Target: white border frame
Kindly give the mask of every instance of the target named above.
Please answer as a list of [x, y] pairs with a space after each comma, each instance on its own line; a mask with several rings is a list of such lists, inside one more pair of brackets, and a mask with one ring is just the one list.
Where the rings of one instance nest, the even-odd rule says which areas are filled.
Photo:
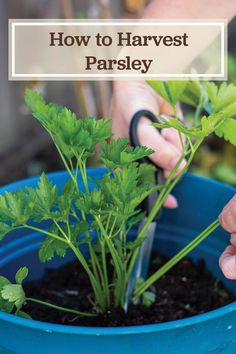
[[[193, 22], [179, 21], [148, 21], [137, 21], [123, 20], [107, 21], [79, 20], [75, 23], [74, 20], [33, 20], [22, 20], [9, 19], [9, 80], [53, 80], [57, 79], [84, 80], [86, 79], [91, 80], [102, 79], [106, 80], [119, 79], [139, 78], [150, 79], [154, 78], [157, 79], [177, 79], [182, 80], [186, 79], [221, 80], [227, 80], [227, 73], [226, 69], [227, 57], [227, 22], [224, 20], [214, 21], [207, 21], [201, 22], [197, 20], [193, 20]], [[15, 71], [15, 60], [16, 56], [15, 49], [15, 34], [16, 26], [53, 26], [57, 25], [66, 26], [126, 26], [124, 25], [133, 26], [141, 25], [144, 26], [175, 26], [179, 25], [190, 26], [219, 26], [221, 31], [221, 72], [214, 74], [211, 73], [207, 74], [150, 74], [71, 74], [18, 74]]]

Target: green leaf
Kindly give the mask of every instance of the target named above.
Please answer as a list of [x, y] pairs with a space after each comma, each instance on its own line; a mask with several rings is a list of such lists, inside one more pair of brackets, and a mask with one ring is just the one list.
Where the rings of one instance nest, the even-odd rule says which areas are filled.
[[128, 146], [128, 139], [124, 138], [121, 138], [117, 140], [113, 139], [109, 142], [103, 142], [102, 146], [101, 159], [102, 163], [106, 164], [109, 169], [114, 169], [118, 167], [126, 165], [150, 155], [155, 151], [146, 147], [137, 147], [133, 148]]
[[57, 186], [52, 184], [48, 179], [48, 178], [44, 172], [41, 176], [36, 189], [35, 192], [35, 199], [34, 206], [32, 212], [32, 218], [36, 221], [40, 222], [40, 221], [49, 219], [54, 217], [54, 212], [52, 209], [54, 206], [57, 200], [58, 195], [57, 194]]
[[138, 177], [140, 185], [146, 184], [150, 184], [148, 185], [154, 184], [156, 183], [155, 178], [155, 174], [157, 170], [157, 167], [153, 164], [147, 163], [143, 163], [139, 165], [139, 177]]
[[[9, 222], [9, 223], [12, 228], [26, 223], [29, 219], [31, 214], [31, 210], [32, 204], [29, 202], [28, 204], [26, 201], [23, 197], [23, 194], [26, 195], [26, 189], [23, 189], [23, 190], [15, 192], [5, 192], [5, 194], [0, 196], [0, 221], [5, 222]], [[2, 227], [3, 231], [8, 229], [7, 228], [6, 226], [2, 225]]]
[[129, 217], [133, 216], [135, 210], [142, 201], [153, 191], [151, 185], [144, 180], [142, 182], [141, 176], [139, 170], [139, 166], [136, 162], [135, 163], [124, 166], [121, 170], [117, 169], [113, 174], [112, 179], [109, 173], [104, 175], [102, 179], [97, 182], [104, 194], [104, 199], [109, 207], [109, 212], [113, 213], [122, 218]]
[[[47, 236], [42, 242], [39, 251], [39, 258], [41, 262], [46, 262], [52, 260], [56, 254], [57, 255], [63, 258], [66, 254], [66, 252], [69, 247], [68, 243], [63, 242], [64, 239], [61, 235], [62, 240], [63, 241], [61, 241], [50, 236]], [[60, 232], [55, 225], [52, 225], [52, 226], [49, 231], [54, 234], [58, 236], [60, 235]]]
[[27, 88], [25, 91], [25, 102], [28, 107], [35, 117], [36, 118], [43, 124], [46, 119], [47, 119], [48, 109], [40, 93]]
[[[181, 133], [183, 133], [187, 136], [191, 136], [191, 130], [190, 130], [181, 122], [177, 119], [173, 118], [169, 118], [168, 120], [163, 120], [163, 124], [157, 123], [153, 123], [152, 125], [158, 128], [163, 128], [161, 129], [167, 128], [171, 128], [171, 127], [175, 129]], [[161, 117], [160, 119], [162, 119]]]
[[28, 273], [28, 268], [26, 267], [21, 267], [17, 272], [15, 276], [16, 283], [20, 285], [21, 285], [25, 278], [27, 277]]
[[57, 255], [61, 257], [64, 257], [66, 254], [67, 249], [69, 248], [68, 244], [65, 243], [56, 239], [54, 239], [51, 237], [47, 236], [43, 241], [40, 247], [39, 252], [39, 258], [41, 262], [45, 262], [49, 261], [53, 259], [55, 255]]
[[222, 137], [227, 141], [229, 141], [232, 145], [236, 146], [236, 120], [235, 120], [231, 118], [227, 118], [229, 119], [225, 119], [223, 123], [220, 126], [215, 132], [218, 137]]
[[236, 115], [236, 86], [232, 84], [228, 84], [224, 81], [218, 88], [214, 83], [206, 83], [206, 89], [210, 99], [213, 109], [213, 113], [224, 112], [226, 118], [228, 118], [232, 117]]
[[54, 219], [58, 221], [62, 221], [66, 222], [71, 212], [72, 206], [73, 206], [73, 202], [77, 194], [76, 188], [74, 183], [70, 180], [65, 183], [65, 184], [62, 189], [62, 193], [58, 196], [57, 201], [57, 207], [58, 211], [54, 215]]
[[0, 276], [0, 310], [9, 313], [11, 313], [13, 309], [14, 305], [15, 304], [9, 303], [9, 301], [3, 298], [1, 292], [5, 286], [10, 284], [10, 281], [6, 278], [2, 276]]
[[207, 93], [212, 104], [214, 107], [217, 98], [218, 88], [216, 84], [212, 82], [208, 82], [207, 81], [206, 86]]
[[65, 107], [61, 107], [53, 103], [46, 104], [41, 95], [30, 90], [26, 90], [25, 95], [25, 101], [34, 116], [47, 130], [51, 136], [59, 151], [63, 154], [66, 159], [71, 161], [74, 157], [79, 160], [85, 160], [90, 156], [94, 156], [94, 148], [98, 143], [107, 139], [112, 135], [109, 120], [103, 119], [98, 120], [92, 117], [88, 117], [85, 119], [77, 119], [75, 114]]
[[235, 117], [236, 115], [236, 102], [235, 102], [222, 109], [221, 112], [225, 117]]
[[[47, 236], [42, 242], [39, 251], [39, 258], [41, 262], [51, 261], [56, 255], [63, 257], [65, 256], [67, 251], [70, 247], [69, 243], [65, 242], [65, 238], [61, 231], [57, 227], [54, 223], [50, 228], [49, 232], [61, 238], [61, 240], [56, 239], [51, 236]], [[59, 225], [68, 238], [70, 238], [70, 243], [77, 247], [79, 242], [77, 240], [87, 229], [87, 225], [83, 220], [74, 224], [69, 225], [70, 231], [70, 235], [66, 224]]]
[[102, 190], [100, 189], [95, 188], [90, 192], [84, 192], [79, 193], [76, 199], [76, 205], [79, 210], [84, 212], [87, 214], [91, 213], [92, 214], [101, 214], [103, 210], [104, 211], [105, 211], [104, 198], [104, 194]]
[[185, 89], [181, 95], [179, 99], [180, 101], [190, 105], [194, 107], [197, 107], [200, 102], [201, 97], [203, 93], [203, 88], [199, 81], [193, 80], [195, 81], [187, 81], [187, 83]]
[[3, 299], [8, 301], [9, 302], [14, 304], [17, 308], [21, 308], [25, 300], [25, 293], [21, 285], [17, 284], [8, 284], [4, 286], [3, 287], [1, 291], [1, 295]]
[[0, 240], [2, 240], [9, 232], [13, 230], [13, 229], [14, 228], [9, 225], [5, 223], [0, 222]]
[[186, 81], [166, 81], [168, 82], [162, 81], [148, 81], [149, 85], [161, 96], [167, 101], [169, 102], [174, 109], [175, 111], [176, 104], [183, 94], [183, 92], [184, 92], [188, 82]]
[[[145, 291], [140, 297], [141, 303], [146, 306], [148, 307], [152, 305], [155, 301], [156, 300], [156, 296], [153, 292], [149, 291]], [[143, 285], [145, 281], [144, 280], [143, 278], [136, 278], [135, 281], [134, 293], [138, 288]]]
[[142, 294], [142, 304], [148, 307], [152, 305], [155, 301], [156, 300], [156, 296], [153, 292], [149, 291], [147, 291]]

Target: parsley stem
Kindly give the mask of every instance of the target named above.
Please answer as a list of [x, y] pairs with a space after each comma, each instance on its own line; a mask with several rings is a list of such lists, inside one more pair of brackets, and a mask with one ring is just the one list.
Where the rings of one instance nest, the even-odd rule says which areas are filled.
[[65, 243], [68, 243], [66, 239], [60, 237], [48, 231], [35, 227], [30, 225], [24, 224], [23, 227], [29, 229], [30, 229], [39, 233], [41, 233], [58, 240]]
[[86, 260], [78, 248], [75, 247], [71, 241], [67, 239], [67, 240], [54, 234], [39, 228], [29, 225], [26, 224], [22, 227], [33, 230], [37, 232], [41, 233], [65, 243], [67, 243], [70, 248], [71, 248], [88, 275], [95, 293], [96, 299], [100, 299], [99, 304], [100, 302], [100, 306], [104, 308], [101, 288], [99, 281], [96, 278], [90, 269]]
[[53, 138], [54, 137], [50, 134], [55, 145], [62, 160], [66, 169], [72, 180], [77, 190], [78, 190], [78, 185], [77, 180], [74, 176], [69, 167], [63, 154]]
[[114, 267], [117, 277], [117, 279], [115, 291], [115, 304], [117, 307], [122, 300], [123, 303], [122, 291], [123, 293], [124, 287], [123, 282], [125, 282], [125, 276], [123, 273], [123, 265], [118, 253], [114, 246], [114, 244], [109, 236], [106, 232], [100, 220], [100, 217], [96, 216], [95, 217], [105, 241], [107, 245], [113, 261]]
[[107, 301], [107, 305], [109, 309], [110, 306], [110, 298], [109, 283], [108, 279], [107, 264], [105, 248], [105, 242], [103, 241], [100, 242], [101, 246], [101, 252], [102, 262], [104, 277], [104, 291], [106, 295]]
[[[161, 191], [157, 198], [152, 210], [148, 216], [146, 221], [137, 237], [141, 239], [145, 237], [149, 224], [151, 223], [155, 216], [161, 208], [165, 200], [169, 194], [173, 189], [178, 182], [182, 177], [187, 170], [199, 146], [201, 145], [202, 139], [198, 139], [195, 143], [189, 157], [185, 166], [179, 175], [171, 182], [174, 176], [180, 165], [186, 156], [187, 155], [183, 153], [173, 170], [172, 170], [165, 183], [164, 187]], [[137, 248], [134, 252], [131, 258], [128, 269], [128, 278], [130, 277], [137, 258], [139, 252], [139, 248]]]
[[90, 317], [94, 317], [97, 315], [95, 314], [84, 312], [79, 311], [65, 307], [60, 306], [46, 302], [44, 301], [29, 297], [28, 297], [24, 300], [27, 301], [28, 301], [36, 303], [42, 305], [65, 312], [72, 313], [79, 316]]
[[143, 294], [151, 285], [161, 277], [190, 252], [197, 246], [208, 236], [217, 228], [219, 227], [219, 222], [217, 218], [214, 222], [213, 222], [201, 233], [188, 244], [179, 252], [165, 264], [151, 276], [139, 287], [135, 290], [133, 298], [134, 301], [139, 298], [139, 296]]
[[101, 286], [100, 284], [91, 270], [86, 260], [83, 255], [80, 251], [79, 248], [76, 248], [73, 243], [70, 242], [69, 245], [71, 249], [72, 249], [79, 261], [81, 263], [88, 275], [93, 289], [97, 300], [98, 300], [100, 305], [103, 310], [104, 308], [104, 300], [102, 295]]
[[69, 237], [67, 236], [62, 228], [56, 220], [53, 220], [54, 223], [58, 229], [67, 241], [69, 241]]

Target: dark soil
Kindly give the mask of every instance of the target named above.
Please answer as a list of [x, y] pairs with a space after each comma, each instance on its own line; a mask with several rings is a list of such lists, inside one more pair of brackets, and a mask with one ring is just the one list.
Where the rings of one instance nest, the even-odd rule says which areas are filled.
[[[25, 305], [25, 311], [31, 315], [33, 319], [52, 323], [65, 324], [79, 326], [95, 326], [110, 327], [149, 324], [169, 321], [189, 317], [194, 315], [201, 314], [225, 305], [235, 300], [235, 298], [229, 290], [227, 290], [221, 282], [213, 277], [206, 269], [203, 261], [199, 261], [196, 265], [190, 259], [184, 259], [163, 277], [153, 285], [151, 290], [156, 293], [156, 302], [149, 307], [141, 305], [131, 305], [127, 314], [121, 309], [116, 309], [109, 311], [105, 314], [93, 318], [79, 317], [52, 309], [30, 302]], [[58, 269], [48, 269], [44, 277], [40, 281], [28, 283], [25, 287], [27, 296], [33, 297], [59, 305], [84, 311], [91, 311], [91, 306], [87, 298], [92, 298], [92, 294], [86, 274], [82, 271], [77, 261], [66, 265]], [[167, 257], [157, 256], [153, 257], [150, 273], [151, 273], [167, 261]]]

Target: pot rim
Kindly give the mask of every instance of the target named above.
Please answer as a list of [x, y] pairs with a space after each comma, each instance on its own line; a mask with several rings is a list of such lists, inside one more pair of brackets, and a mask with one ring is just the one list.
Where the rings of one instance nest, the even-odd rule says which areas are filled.
[[[202, 322], [206, 322], [215, 318], [223, 316], [236, 310], [236, 301], [235, 301], [227, 305], [205, 313], [178, 320], [161, 323], [131, 326], [109, 327], [96, 327], [76, 326], [56, 324], [21, 318], [14, 315], [3, 312], [0, 311], [0, 320], [15, 324], [15, 325], [29, 328], [51, 333], [51, 332], [58, 333], [84, 335], [93, 335], [97, 336], [110, 335], [123, 335], [158, 332], [192, 326]], [[235, 192], [235, 188], [231, 186], [221, 182], [205, 177], [192, 175], [189, 171], [187, 174], [189, 179], [199, 179], [209, 183], [210, 182], [218, 186], [223, 186], [226, 188]], [[27, 181], [36, 182], [39, 178], [39, 176], [35, 176], [8, 184], [0, 188], [0, 192], [10, 187], [12, 190], [22, 184], [22, 181]], [[62, 170], [57, 172], [48, 173], [48, 175], [53, 178], [60, 176], [67, 175], [67, 171]], [[95, 168], [88, 168], [92, 173], [98, 170], [103, 171], [107, 170], [103, 167], [97, 167]]]
[[76, 326], [67, 325], [55, 324], [48, 322], [43, 322], [35, 320], [26, 319], [18, 317], [16, 315], [5, 313], [0, 311], [0, 320], [1, 320], [20, 326], [38, 330], [45, 332], [52, 333], [77, 334], [78, 335], [93, 335], [98, 336], [111, 335], [115, 336], [120, 335], [124, 335], [146, 333], [150, 333], [166, 331], [175, 329], [179, 329], [184, 327], [188, 327], [214, 319], [219, 318], [225, 315], [236, 311], [236, 300], [233, 303], [205, 313], [178, 320], [161, 323], [131, 326], [109, 327], [98, 327]]
[[[220, 186], [232, 191], [236, 194], [236, 188], [224, 182], [219, 181], [205, 176], [195, 175], [190, 172], [185, 172], [187, 173], [183, 176], [186, 176], [191, 179], [194, 180], [198, 179], [217, 186]], [[30, 177], [20, 180], [12, 182], [2, 186], [0, 186], [0, 194], [8, 188], [16, 188], [20, 185], [21, 185], [23, 181], [32, 182], [37, 182], [40, 177], [39, 175], [31, 177]], [[52, 172], [46, 173], [46, 175], [53, 178], [58, 177], [66, 176], [70, 177], [67, 171], [65, 170], [59, 170]], [[92, 174], [96, 172], [97, 171], [104, 171], [104, 172], [108, 171], [106, 167], [101, 166], [97, 166], [99, 167], [87, 167], [87, 170], [91, 172]]]

